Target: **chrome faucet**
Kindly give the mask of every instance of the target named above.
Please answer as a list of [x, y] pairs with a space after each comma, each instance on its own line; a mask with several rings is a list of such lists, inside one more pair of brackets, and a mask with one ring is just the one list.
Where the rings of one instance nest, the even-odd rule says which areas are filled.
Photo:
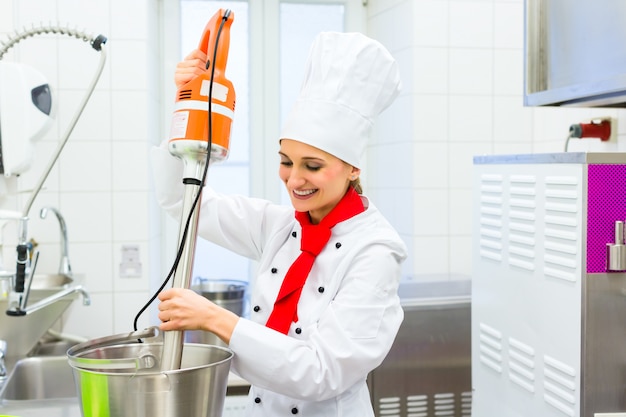
[[72, 272], [71, 267], [68, 255], [68, 248], [67, 229], [66, 224], [63, 217], [60, 213], [56, 208], [47, 206], [48, 207], [43, 207], [40, 211], [40, 218], [45, 220], [48, 210], [52, 211], [56, 216], [59, 222], [61, 234], [61, 260], [58, 273], [65, 276], [72, 277]]
[[[18, 297], [18, 303], [15, 305], [11, 305], [6, 314], [10, 316], [24, 316], [30, 314], [48, 306], [74, 293], [81, 293], [83, 300], [83, 305], [88, 306], [91, 304], [91, 299], [89, 294], [82, 286], [77, 284], [67, 287], [45, 298], [38, 301], [31, 305], [27, 305], [27, 302], [37, 263], [39, 252], [36, 252], [34, 258], [30, 272], [28, 283], [23, 293], [14, 295]], [[0, 341], [0, 351], [2, 346]]]
[[83, 305], [88, 306], [91, 304], [91, 299], [89, 293], [80, 285], [73, 285], [57, 292], [20, 310], [18, 314], [10, 314], [13, 315], [27, 315], [39, 310], [56, 302], [60, 300], [65, 297], [74, 293], [81, 293], [83, 300]]
[[0, 340], [0, 379], [3, 379], [7, 377], [7, 370], [5, 362], [5, 357], [7, 349], [7, 342], [4, 340]]
[[[81, 294], [83, 299], [83, 305], [91, 305], [91, 300], [89, 294], [82, 286], [76, 284], [69, 286], [65, 286], [57, 292], [30, 305], [27, 304], [30, 288], [33, 280], [38, 257], [38, 252], [36, 252], [30, 266], [30, 272], [27, 283], [25, 279], [21, 289], [14, 289], [9, 295], [9, 308], [5, 313], [10, 316], [25, 316], [57, 302], [66, 297], [75, 293]], [[63, 276], [72, 277], [72, 272], [68, 256], [67, 228], [64, 219], [58, 210], [52, 207], [43, 207], [40, 212], [40, 216], [43, 220], [46, 217], [48, 210], [53, 211], [59, 221], [61, 233], [61, 261], [58, 273]], [[26, 234], [26, 222], [27, 218], [18, 218], [23, 225], [20, 229], [20, 242], [26, 242], [25, 238]], [[25, 274], [28, 257], [26, 257], [23, 270], [23, 276]]]

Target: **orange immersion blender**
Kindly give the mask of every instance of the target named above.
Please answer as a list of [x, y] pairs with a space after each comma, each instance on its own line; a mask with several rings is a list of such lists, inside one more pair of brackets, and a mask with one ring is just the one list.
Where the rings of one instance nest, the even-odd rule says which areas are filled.
[[[202, 51], [207, 54], [206, 71], [178, 89], [169, 142], [169, 152], [184, 161], [183, 183], [184, 187], [183, 204], [179, 235], [179, 245], [172, 288], [190, 288], [200, 207], [202, 187], [206, 177], [209, 161], [220, 162], [228, 157], [230, 136], [235, 104], [235, 93], [232, 82], [225, 78], [225, 69], [228, 57], [230, 28], [235, 14], [229, 9], [220, 9], [207, 23], [198, 47]], [[184, 339], [184, 331], [169, 331], [164, 333], [164, 340], [161, 367], [162, 371], [180, 369]]]
[[235, 93], [232, 82], [225, 78], [225, 69], [228, 57], [230, 28], [235, 14], [229, 10], [220, 9], [207, 24], [198, 48], [206, 53], [209, 61], [205, 72], [179, 88], [176, 99], [176, 104], [171, 127], [169, 149], [172, 154], [185, 160], [190, 159], [194, 161], [199, 157], [205, 160], [209, 135], [208, 104], [208, 97], [211, 93], [211, 108], [212, 114], [211, 125], [211, 160], [218, 161], [226, 159], [228, 155], [231, 125], [233, 119], [235, 104]]

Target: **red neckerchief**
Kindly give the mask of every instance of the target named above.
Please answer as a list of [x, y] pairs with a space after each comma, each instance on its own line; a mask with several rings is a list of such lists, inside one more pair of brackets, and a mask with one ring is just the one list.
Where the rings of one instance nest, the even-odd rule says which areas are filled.
[[308, 212], [300, 212], [296, 211], [295, 216], [302, 228], [301, 245], [302, 252], [289, 269], [283, 281], [272, 312], [265, 325], [287, 335], [292, 322], [297, 322], [297, 305], [305, 282], [316, 258], [328, 242], [331, 236], [331, 230], [335, 225], [348, 219], [364, 211], [364, 207], [360, 197], [353, 187], [349, 187], [348, 191], [335, 207], [316, 225], [311, 223]]

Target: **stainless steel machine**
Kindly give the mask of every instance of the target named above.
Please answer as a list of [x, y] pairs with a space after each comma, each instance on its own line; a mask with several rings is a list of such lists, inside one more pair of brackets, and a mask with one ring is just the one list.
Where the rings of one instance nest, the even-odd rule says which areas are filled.
[[368, 382], [376, 416], [381, 417], [430, 417], [441, 416], [464, 417], [470, 416], [471, 406], [471, 282], [467, 276], [444, 274], [416, 277], [414, 281], [402, 283], [399, 290], [405, 317], [390, 353], [382, 364], [370, 374]]
[[626, 153], [557, 153], [550, 154], [484, 156], [474, 157], [473, 264], [472, 289], [472, 361], [473, 415], [483, 417], [507, 417], [530, 416], [555, 417], [626, 417], [626, 324], [626, 249], [624, 245], [623, 223], [626, 218]]

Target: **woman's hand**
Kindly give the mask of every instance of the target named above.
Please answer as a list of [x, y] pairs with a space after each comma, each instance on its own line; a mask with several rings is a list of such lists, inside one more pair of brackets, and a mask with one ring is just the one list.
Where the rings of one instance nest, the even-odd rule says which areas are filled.
[[182, 330], [202, 330], [212, 332], [228, 345], [233, 331], [239, 319], [236, 314], [215, 304], [206, 298], [189, 289], [173, 288], [161, 292], [158, 297], [161, 302], [158, 307], [159, 311], [158, 317], [162, 322], [160, 326], [161, 331]]
[[176, 67], [174, 80], [177, 88], [181, 88], [180, 87], [206, 71], [206, 67], [207, 55], [198, 49], [195, 49], [182, 61], [178, 63]]

